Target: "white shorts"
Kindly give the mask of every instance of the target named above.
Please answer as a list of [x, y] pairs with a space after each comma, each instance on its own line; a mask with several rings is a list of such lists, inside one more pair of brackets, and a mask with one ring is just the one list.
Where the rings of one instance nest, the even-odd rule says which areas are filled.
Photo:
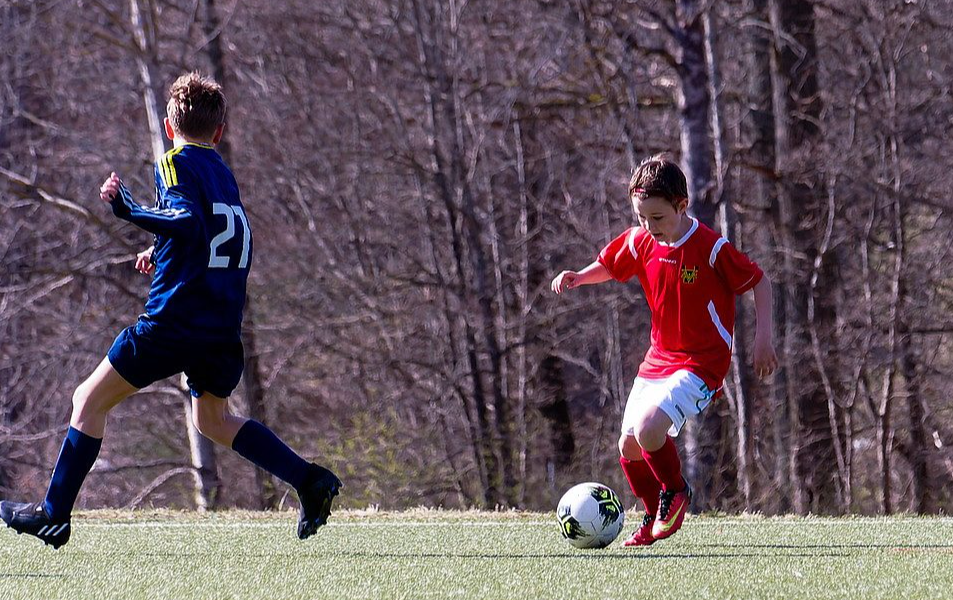
[[697, 416], [709, 405], [715, 395], [701, 378], [687, 370], [679, 370], [666, 378], [660, 379], [648, 379], [637, 377], [627, 400], [622, 422], [622, 435], [634, 436], [636, 423], [646, 405], [657, 406], [671, 419], [673, 424], [667, 433], [673, 437], [677, 436], [687, 420], [688, 416]]

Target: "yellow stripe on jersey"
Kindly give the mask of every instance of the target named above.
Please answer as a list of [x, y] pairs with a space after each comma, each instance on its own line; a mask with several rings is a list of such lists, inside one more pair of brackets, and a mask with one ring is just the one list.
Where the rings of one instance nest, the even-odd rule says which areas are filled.
[[168, 153], [168, 160], [170, 173], [173, 186], [178, 184], [177, 172], [176, 171], [173, 159], [174, 156], [184, 150], [185, 146], [179, 146], [181, 147], [175, 148]]
[[166, 170], [165, 163], [165, 154], [157, 161], [157, 165], [159, 172], [161, 180], [167, 189], [168, 187], [169, 177]]
[[168, 187], [171, 187], [177, 184], [177, 175], [171, 154], [166, 156], [165, 160], [166, 162], [166, 168], [169, 175]]
[[180, 146], [167, 152], [160, 161], [160, 171], [167, 188], [175, 186], [178, 182], [176, 169], [174, 164], [173, 157], [184, 149], [184, 146]]

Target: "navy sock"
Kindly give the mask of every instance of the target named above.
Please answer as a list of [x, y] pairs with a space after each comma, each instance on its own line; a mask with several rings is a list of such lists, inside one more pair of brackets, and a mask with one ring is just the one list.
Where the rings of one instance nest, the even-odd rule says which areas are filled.
[[246, 459], [298, 489], [303, 485], [309, 468], [309, 463], [302, 458], [277, 437], [269, 428], [259, 422], [249, 419], [240, 429], [233, 440], [232, 449]]
[[70, 516], [81, 486], [96, 460], [102, 444], [102, 439], [92, 437], [70, 426], [63, 444], [53, 472], [45, 500], [45, 508], [54, 519], [65, 519]]

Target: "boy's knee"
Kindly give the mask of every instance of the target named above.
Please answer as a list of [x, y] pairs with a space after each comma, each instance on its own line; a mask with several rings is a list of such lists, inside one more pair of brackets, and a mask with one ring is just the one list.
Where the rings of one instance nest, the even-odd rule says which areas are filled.
[[85, 408], [87, 395], [82, 392], [81, 387], [77, 387], [74, 391], [72, 397], [72, 408], [73, 412], [81, 412]]
[[193, 425], [199, 433], [207, 437], [212, 437], [215, 427], [214, 420], [204, 413], [198, 410], [193, 409], [192, 418]]
[[651, 423], [644, 423], [636, 432], [636, 437], [641, 448], [643, 448], [651, 452], [658, 449], [664, 444], [667, 433], [665, 430], [661, 430], [657, 427], [653, 427]]
[[634, 434], [641, 448], [651, 452], [656, 450], [664, 444], [671, 424], [671, 421], [665, 413], [660, 409], [648, 410], [642, 414], [633, 427]]
[[621, 456], [629, 460], [642, 460], [641, 448], [635, 436], [628, 434], [623, 434], [619, 439], [618, 445]]
[[84, 414], [92, 412], [101, 412], [101, 407], [98, 406], [88, 386], [80, 385], [74, 391], [72, 397], [72, 409], [75, 414]]
[[193, 399], [193, 408], [192, 412], [193, 424], [200, 434], [214, 441], [221, 437], [221, 433], [224, 426], [224, 420], [223, 415], [214, 411], [202, 407], [202, 404]]

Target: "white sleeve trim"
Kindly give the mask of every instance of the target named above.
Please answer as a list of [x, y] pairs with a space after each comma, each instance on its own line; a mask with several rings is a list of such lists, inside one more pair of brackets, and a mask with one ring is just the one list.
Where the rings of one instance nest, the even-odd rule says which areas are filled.
[[724, 326], [718, 314], [713, 301], [708, 302], [708, 311], [712, 321], [720, 335], [727, 345], [729, 349], [732, 347], [732, 337], [731, 335]]
[[710, 254], [709, 261], [710, 266], [714, 267], [717, 255], [720, 250], [724, 245], [728, 243], [728, 240], [722, 237], [716, 241]]
[[638, 228], [633, 227], [630, 231], [627, 237], [626, 242], [628, 248], [634, 259], [638, 259], [638, 253], [635, 247], [634, 240], [636, 232]]

